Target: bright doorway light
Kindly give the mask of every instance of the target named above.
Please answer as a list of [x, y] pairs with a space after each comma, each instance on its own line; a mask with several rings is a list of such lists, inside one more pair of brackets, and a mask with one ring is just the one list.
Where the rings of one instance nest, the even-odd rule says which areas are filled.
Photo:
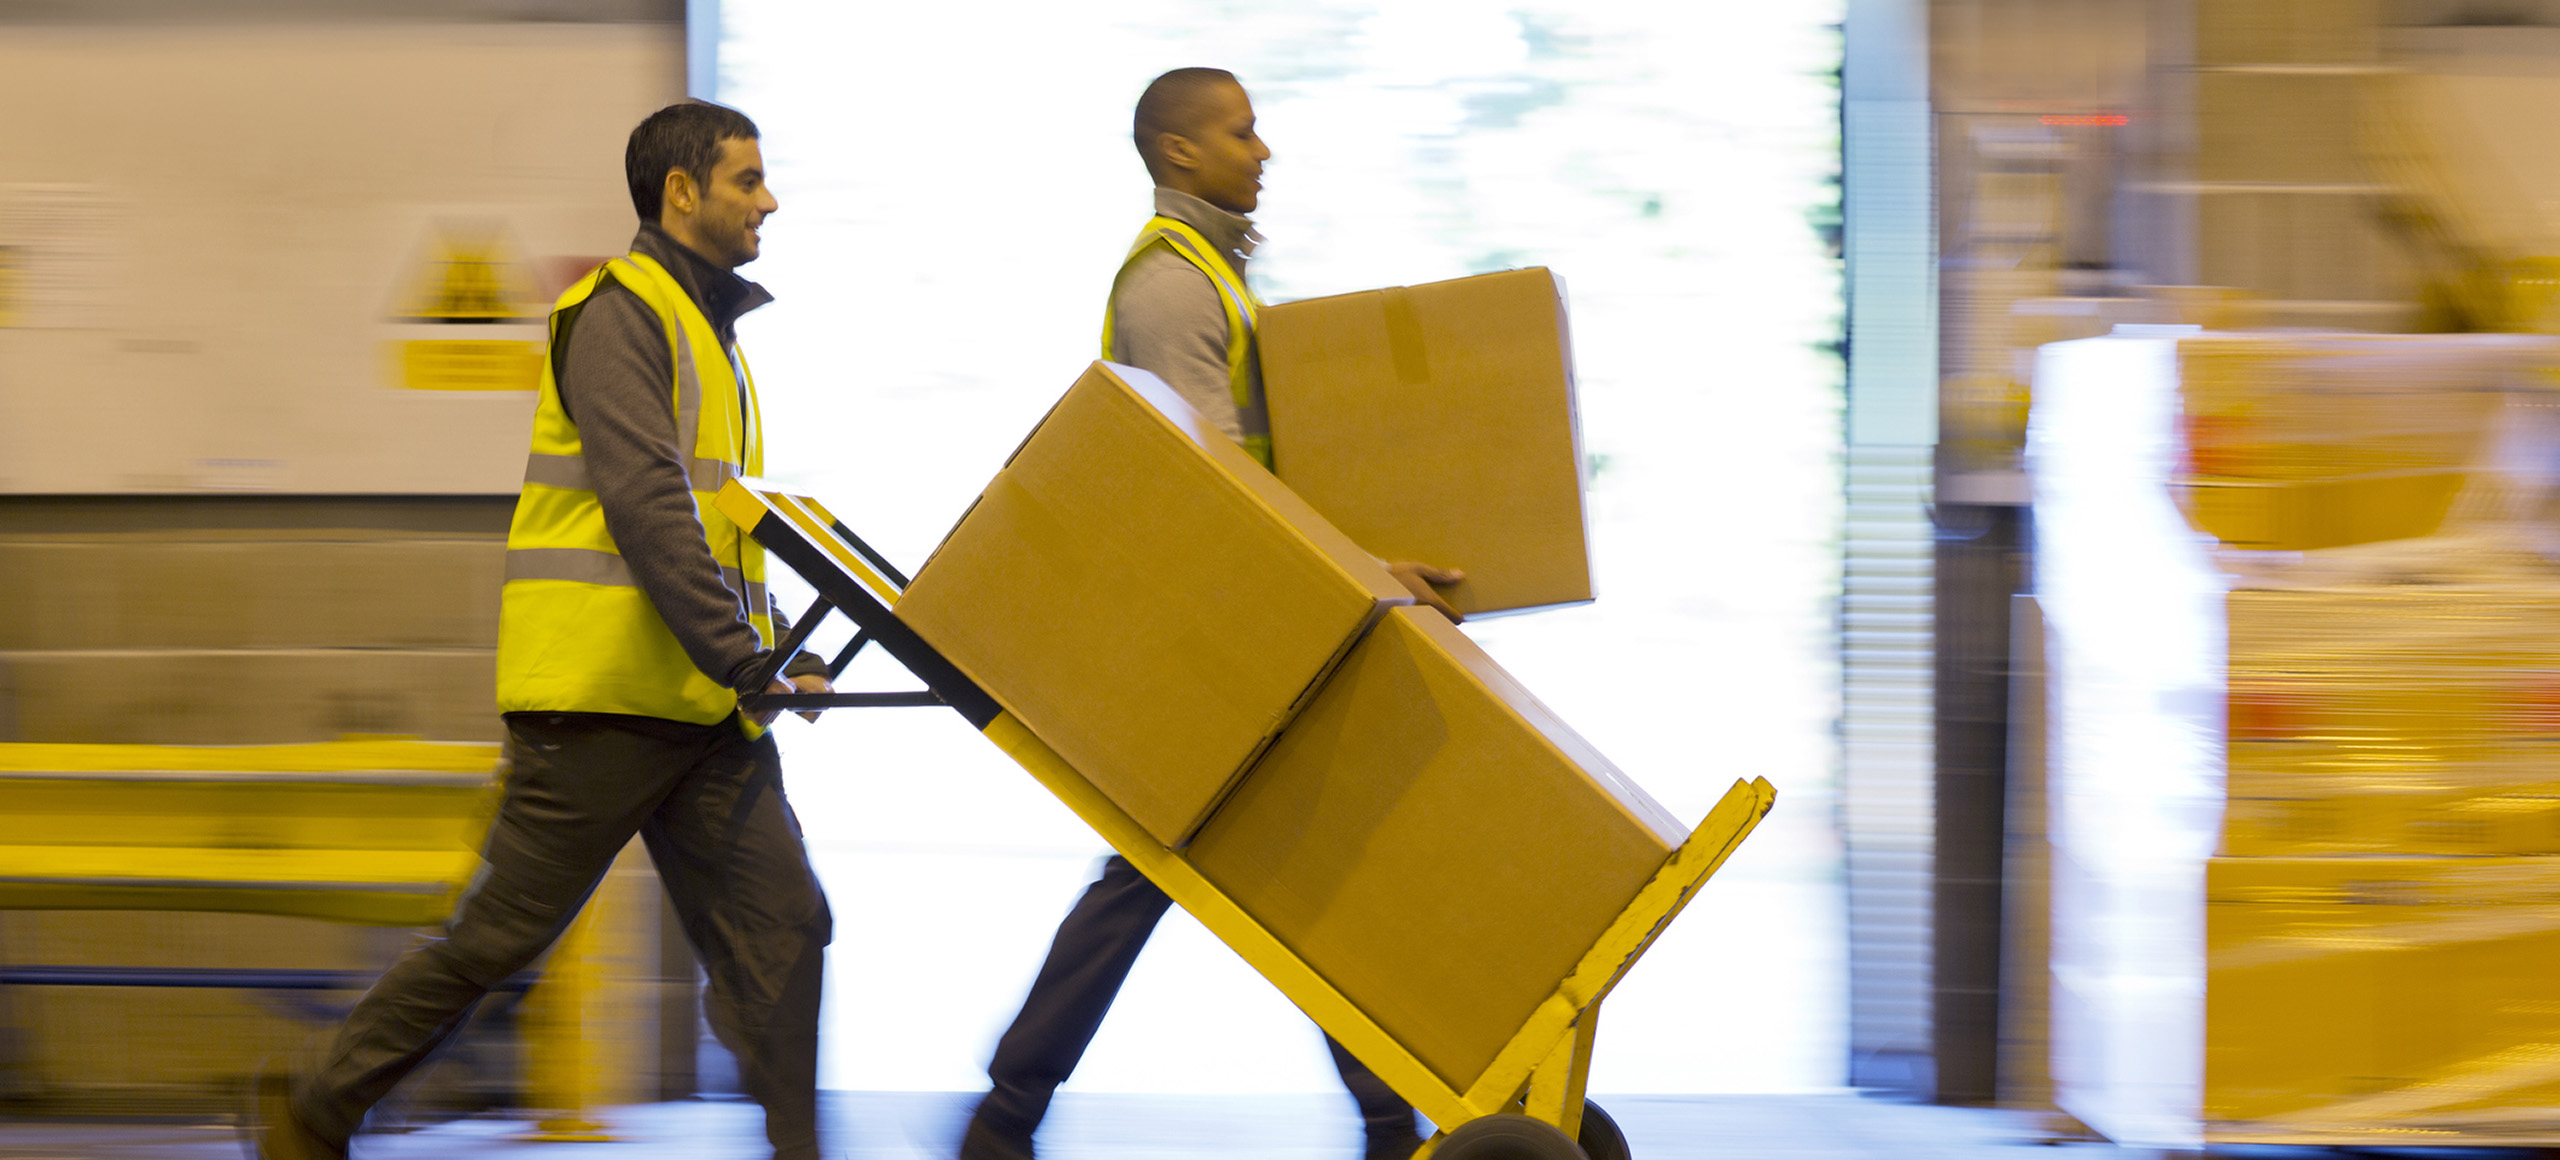
[[[1777, 812], [1609, 1001], [1592, 1085], [1601, 1092], [1738, 1092], [1837, 1087], [1845, 1054], [1844, 921], [1833, 813], [1839, 455], [1839, 268], [1815, 225], [1836, 202], [1838, 4], [1588, 3], [1498, 9], [1453, 2], [886, 5], [723, 0], [720, 97], [758, 118], [780, 212], [764, 230], [766, 259], [744, 270], [780, 297], [743, 326], [769, 419], [772, 476], [812, 489], [894, 558], [913, 568], [1095, 350], [1103, 299], [1122, 252], [1149, 212], [1148, 183], [1128, 141], [1130, 105], [1149, 78], [1174, 66], [1215, 64], [1245, 79], [1272, 149], [1253, 277], [1271, 301], [1530, 265], [1558, 270], [1570, 295], [1601, 600], [1590, 607], [1468, 626], [1507, 667], [1679, 815], [1696, 820], [1734, 778], [1766, 775], [1781, 788]], [[792, 791], [836, 910], [822, 1082], [832, 1089], [968, 1090], [1102, 848], [1098, 839], [951, 713], [884, 709], [784, 729]], [[1073, 1085], [1087, 1090], [1321, 1092], [1337, 1087], [1316, 1031], [1262, 980], [1177, 910], [1150, 948]]]

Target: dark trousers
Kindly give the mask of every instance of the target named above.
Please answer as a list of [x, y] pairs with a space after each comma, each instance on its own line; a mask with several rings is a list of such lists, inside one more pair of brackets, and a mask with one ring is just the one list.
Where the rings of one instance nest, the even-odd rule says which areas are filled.
[[[1069, 1077], [1093, 1038], [1144, 945], [1172, 900], [1123, 857], [1115, 855], [1065, 918], [1017, 1018], [1000, 1039], [988, 1070], [994, 1087], [977, 1108], [976, 1117], [989, 1130], [1008, 1140], [1028, 1140], [1044, 1116], [1056, 1088]], [[1327, 1042], [1344, 1083], [1357, 1103], [1371, 1141], [1408, 1140], [1415, 1132], [1415, 1109], [1329, 1036]]]
[[508, 714], [513, 768], [483, 853], [487, 862], [449, 921], [445, 935], [405, 954], [373, 985], [297, 1085], [294, 1110], [313, 1131], [343, 1142], [373, 1105], [453, 1034], [491, 988], [533, 962], [564, 931], [635, 831], [641, 835], [709, 980], [708, 1016], [716, 1034], [739, 1058], [742, 1084], [767, 1112], [767, 1132], [778, 1158], [817, 1157], [815, 1078], [823, 950], [831, 938], [831, 917], [782, 787], [779, 754], [770, 734], [747, 740], [735, 719], [709, 726], [613, 714]]

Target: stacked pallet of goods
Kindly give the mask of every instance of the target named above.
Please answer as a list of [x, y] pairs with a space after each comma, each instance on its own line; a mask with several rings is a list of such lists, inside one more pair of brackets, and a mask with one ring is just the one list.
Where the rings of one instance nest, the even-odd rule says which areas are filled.
[[2039, 373], [2034, 458], [2052, 686], [2057, 1094], [2066, 1109], [2116, 1138], [2175, 1146], [2207, 1142], [2560, 1143], [2560, 974], [2548, 966], [2560, 955], [2560, 571], [2541, 520], [2560, 459], [2547, 340], [2514, 337], [2160, 333], [2049, 347]]

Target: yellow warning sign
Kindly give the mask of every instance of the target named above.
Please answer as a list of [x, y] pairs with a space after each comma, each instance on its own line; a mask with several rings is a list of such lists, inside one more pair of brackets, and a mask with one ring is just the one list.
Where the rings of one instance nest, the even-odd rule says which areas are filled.
[[481, 223], [445, 223], [438, 226], [423, 261], [417, 263], [397, 313], [403, 320], [451, 323], [481, 323], [537, 317], [538, 296], [500, 227]]
[[[404, 282], [394, 313], [394, 321], [406, 324], [522, 324], [543, 318], [539, 296], [501, 226], [486, 222], [439, 222]], [[404, 388], [430, 391], [531, 391], [538, 388], [544, 345], [539, 339], [500, 338], [485, 331], [466, 337], [420, 337], [392, 343], [393, 382]], [[504, 329], [523, 334], [520, 325]]]
[[544, 345], [538, 342], [503, 340], [415, 340], [394, 344], [398, 352], [398, 379], [407, 389], [437, 391], [528, 391], [538, 389]]

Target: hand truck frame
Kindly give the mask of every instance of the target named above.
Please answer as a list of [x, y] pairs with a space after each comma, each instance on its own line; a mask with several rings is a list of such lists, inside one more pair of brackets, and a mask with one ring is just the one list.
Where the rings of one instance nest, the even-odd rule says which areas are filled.
[[924, 683], [922, 691], [760, 694], [740, 698], [748, 712], [947, 705], [986, 736], [1440, 1129], [1417, 1156], [1449, 1160], [1503, 1157], [1610, 1160], [1626, 1155], [1623, 1137], [1584, 1097], [1600, 1002], [1774, 804], [1775, 790], [1765, 778], [1736, 783], [1479, 1074], [1459, 1085], [1433, 1071], [1175, 851], [1155, 840], [980, 687], [894, 615], [892, 607], [909, 580], [818, 502], [752, 479], [732, 479], [717, 496], [718, 509], [819, 594], [778, 645], [755, 688], [766, 688], [830, 612], [847, 616], [857, 633], [827, 666], [832, 679], [865, 647], [878, 645]]

